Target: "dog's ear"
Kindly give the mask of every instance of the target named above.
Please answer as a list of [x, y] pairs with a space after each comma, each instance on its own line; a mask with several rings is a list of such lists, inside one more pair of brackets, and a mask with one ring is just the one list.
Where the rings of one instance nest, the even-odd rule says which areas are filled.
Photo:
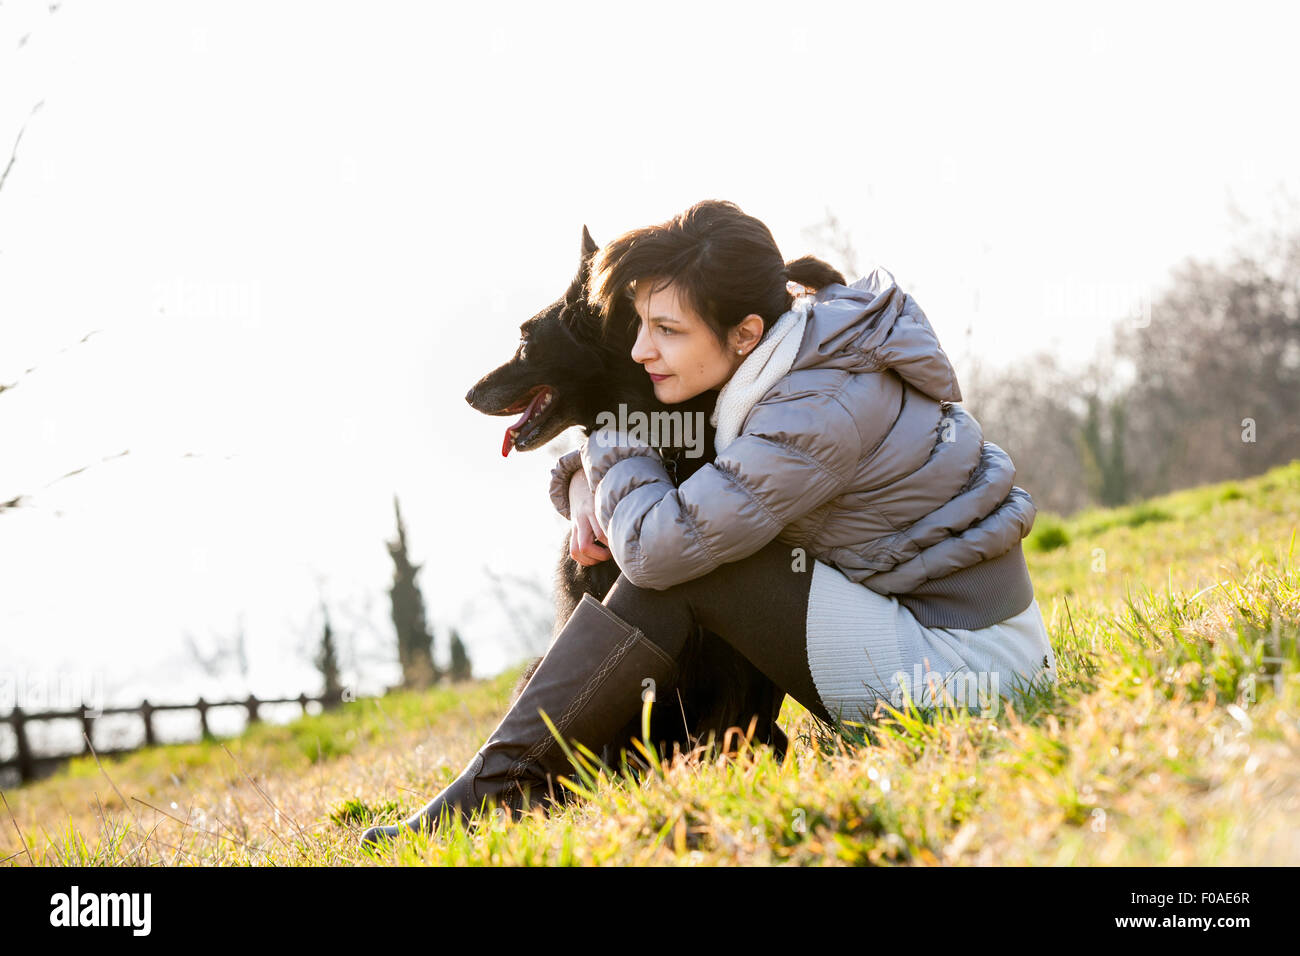
[[572, 304], [585, 296], [585, 287], [590, 271], [590, 265], [592, 256], [599, 248], [591, 236], [585, 224], [582, 230], [581, 251], [580, 262], [577, 270], [565, 295], [565, 303]]
[[586, 225], [584, 224], [582, 232], [580, 259], [585, 262], [593, 254], [597, 251], [599, 247], [591, 237]]

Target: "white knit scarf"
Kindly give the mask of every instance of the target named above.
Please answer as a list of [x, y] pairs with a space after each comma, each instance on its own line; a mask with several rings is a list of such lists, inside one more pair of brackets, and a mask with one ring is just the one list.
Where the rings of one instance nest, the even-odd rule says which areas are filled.
[[749, 354], [720, 391], [711, 418], [711, 424], [716, 425], [715, 450], [719, 454], [738, 437], [747, 413], [759, 399], [789, 372], [801, 344], [809, 310], [815, 298], [814, 294], [802, 294], [795, 297], [792, 308], [778, 318], [754, 350]]

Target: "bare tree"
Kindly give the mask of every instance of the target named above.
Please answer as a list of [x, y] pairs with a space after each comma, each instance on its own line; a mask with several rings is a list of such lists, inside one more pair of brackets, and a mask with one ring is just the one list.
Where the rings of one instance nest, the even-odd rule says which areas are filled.
[[801, 230], [801, 235], [844, 273], [853, 282], [859, 275], [859, 258], [849, 230], [828, 207], [822, 220]]
[[1255, 474], [1291, 459], [1300, 451], [1300, 422], [1292, 411], [1295, 395], [1300, 393], [1300, 231], [1283, 215], [1279, 225], [1248, 239], [1224, 263], [1187, 259], [1173, 271], [1171, 285], [1152, 305], [1149, 323], [1121, 330], [1120, 348], [1137, 370], [1128, 403], [1127, 441], [1133, 450], [1135, 493], [1148, 495], [1180, 487]]
[[208, 651], [203, 650], [190, 632], [185, 632], [182, 639], [191, 660], [205, 676], [216, 679], [224, 678], [232, 672], [238, 674], [242, 682], [247, 685], [249, 670], [243, 619], [241, 614], [234, 635], [227, 637], [215, 636], [212, 641], [212, 649]]
[[964, 404], [980, 424], [985, 439], [999, 446], [1010, 456], [1016, 467], [1015, 483], [1029, 492], [1038, 508], [1067, 514], [1089, 503], [1090, 497], [1082, 472], [1079, 438], [1083, 412], [1078, 378], [1062, 368], [1055, 356], [1041, 352], [1009, 368], [990, 369], [982, 362], [972, 360], [962, 382]]
[[512, 624], [511, 634], [523, 657], [535, 657], [545, 653], [549, 646], [555, 624], [554, 598], [539, 581], [519, 575], [501, 573], [484, 566], [484, 573], [492, 583], [492, 592]]
[[382, 632], [375, 624], [373, 615], [374, 595], [367, 594], [352, 600], [335, 600], [333, 604], [336, 617], [342, 621], [341, 664], [346, 673], [352, 673], [359, 682], [369, 665], [391, 665], [394, 660], [391, 637]]

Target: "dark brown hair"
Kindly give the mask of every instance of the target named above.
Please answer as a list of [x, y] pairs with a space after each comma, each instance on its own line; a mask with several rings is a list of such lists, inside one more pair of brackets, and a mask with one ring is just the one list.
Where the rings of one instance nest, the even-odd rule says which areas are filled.
[[791, 307], [794, 297], [785, 284], [791, 280], [813, 291], [831, 283], [846, 283], [843, 274], [822, 260], [810, 255], [785, 263], [768, 227], [758, 219], [743, 213], [734, 202], [704, 199], [666, 222], [625, 232], [596, 252], [591, 265], [587, 294], [589, 302], [598, 308], [607, 332], [627, 332], [616, 325], [636, 326], [636, 315], [630, 304], [639, 281], [655, 280], [655, 292], [674, 282], [685, 302], [707, 323], [724, 347], [728, 331], [752, 312], [762, 317], [764, 336], [774, 321]]

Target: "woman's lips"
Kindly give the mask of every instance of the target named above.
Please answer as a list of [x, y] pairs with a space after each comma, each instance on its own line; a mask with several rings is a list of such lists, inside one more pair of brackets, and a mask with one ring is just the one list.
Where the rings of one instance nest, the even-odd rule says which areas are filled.
[[655, 382], [659, 382], [671, 376], [667, 374], [662, 375], [658, 375], [653, 373], [649, 373], [651, 378]]

